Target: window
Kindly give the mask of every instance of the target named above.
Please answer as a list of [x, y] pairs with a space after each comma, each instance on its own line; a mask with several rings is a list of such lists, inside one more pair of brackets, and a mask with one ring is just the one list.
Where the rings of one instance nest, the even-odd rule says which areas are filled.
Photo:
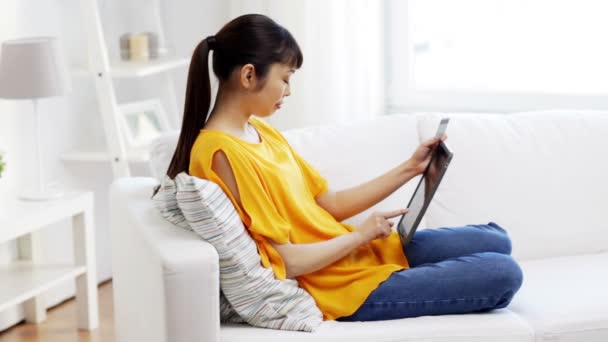
[[419, 0], [401, 1], [389, 1], [387, 14], [389, 18], [389, 55], [394, 55], [389, 61], [389, 105], [396, 107], [424, 107], [441, 109], [459, 107], [465, 109], [520, 110], [548, 107], [608, 108], [608, 62], [608, 45], [605, 38], [608, 26], [603, 14], [608, 13], [608, 3], [603, 1], [547, 0], [461, 0], [457, 1], [439, 0]]

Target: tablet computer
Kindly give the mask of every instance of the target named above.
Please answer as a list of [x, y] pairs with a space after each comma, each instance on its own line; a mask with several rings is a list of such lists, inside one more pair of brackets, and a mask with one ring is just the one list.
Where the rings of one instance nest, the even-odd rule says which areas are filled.
[[400, 236], [402, 245], [405, 248], [414, 235], [416, 230], [448, 167], [453, 157], [453, 154], [444, 141], [442, 141], [434, 147], [433, 153], [431, 159], [420, 180], [408, 204], [409, 211], [402, 216], [397, 226], [397, 230]]

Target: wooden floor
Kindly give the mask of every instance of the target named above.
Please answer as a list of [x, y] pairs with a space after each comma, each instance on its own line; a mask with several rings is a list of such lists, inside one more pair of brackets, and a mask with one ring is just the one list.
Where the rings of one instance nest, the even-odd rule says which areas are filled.
[[77, 329], [77, 318], [75, 300], [71, 299], [54, 307], [47, 311], [47, 320], [39, 324], [31, 324], [21, 323], [0, 333], [0, 342], [77, 342], [114, 342], [114, 321], [113, 312], [112, 289], [111, 280], [102, 284], [99, 288], [99, 327], [92, 331], [83, 331]]

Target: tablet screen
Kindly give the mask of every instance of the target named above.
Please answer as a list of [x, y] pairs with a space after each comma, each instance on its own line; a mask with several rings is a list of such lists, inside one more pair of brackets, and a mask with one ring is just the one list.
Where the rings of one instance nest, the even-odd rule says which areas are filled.
[[423, 210], [427, 207], [433, 195], [434, 189], [436, 189], [446, 167], [450, 160], [450, 152], [447, 151], [444, 144], [438, 144], [434, 151], [432, 159], [420, 180], [420, 181], [408, 206], [409, 212], [403, 215], [398, 225], [397, 229], [402, 238], [406, 238], [410, 233], [415, 224], [420, 221], [424, 214]]

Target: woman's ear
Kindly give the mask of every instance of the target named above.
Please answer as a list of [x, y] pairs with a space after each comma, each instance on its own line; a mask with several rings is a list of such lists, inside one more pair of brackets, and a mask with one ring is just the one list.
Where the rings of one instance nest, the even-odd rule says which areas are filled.
[[240, 78], [240, 82], [245, 89], [255, 89], [256, 82], [255, 71], [255, 67], [251, 64], [247, 64], [241, 67]]

